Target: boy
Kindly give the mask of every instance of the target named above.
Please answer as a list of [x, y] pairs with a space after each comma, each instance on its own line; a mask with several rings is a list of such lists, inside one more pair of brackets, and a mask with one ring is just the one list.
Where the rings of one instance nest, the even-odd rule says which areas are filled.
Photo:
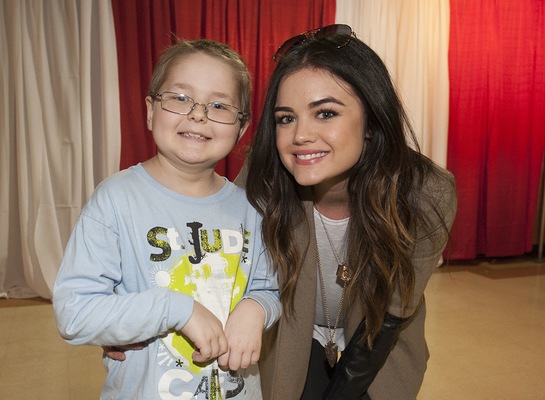
[[122, 362], [105, 357], [104, 362], [108, 372], [101, 399], [260, 399], [261, 395], [257, 367], [263, 330], [275, 323], [281, 313], [276, 277], [267, 267], [265, 252], [261, 240], [261, 219], [247, 201], [244, 192], [213, 171], [217, 162], [228, 155], [249, 124], [250, 76], [239, 55], [223, 44], [205, 39], [175, 44], [163, 53], [153, 73], [147, 98], [147, 123], [157, 146], [157, 154], [149, 160], [114, 175], [99, 185], [82, 212], [67, 247], [55, 286], [53, 302], [60, 334], [70, 343], [106, 346], [124, 346], [133, 343], [145, 343], [143, 350], [126, 352]]

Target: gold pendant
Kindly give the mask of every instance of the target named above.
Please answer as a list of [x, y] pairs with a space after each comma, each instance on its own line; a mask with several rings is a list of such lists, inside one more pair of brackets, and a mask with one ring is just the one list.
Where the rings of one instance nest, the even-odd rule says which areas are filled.
[[335, 365], [337, 361], [338, 353], [338, 347], [334, 341], [330, 339], [326, 344], [325, 348], [325, 352], [326, 358], [331, 368], [333, 368]]
[[338, 265], [338, 268], [336, 273], [337, 277], [343, 281], [343, 282], [347, 282], [352, 278], [350, 269], [346, 263], [342, 261], [342, 263]]

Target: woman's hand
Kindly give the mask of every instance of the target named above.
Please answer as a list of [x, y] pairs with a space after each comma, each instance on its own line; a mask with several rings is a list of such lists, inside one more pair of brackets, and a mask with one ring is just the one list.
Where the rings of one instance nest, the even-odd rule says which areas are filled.
[[103, 350], [103, 356], [117, 361], [124, 361], [126, 358], [125, 352], [131, 350], [141, 350], [147, 346], [148, 342], [141, 342], [139, 343], [131, 344], [127, 345], [115, 346], [102, 346]]

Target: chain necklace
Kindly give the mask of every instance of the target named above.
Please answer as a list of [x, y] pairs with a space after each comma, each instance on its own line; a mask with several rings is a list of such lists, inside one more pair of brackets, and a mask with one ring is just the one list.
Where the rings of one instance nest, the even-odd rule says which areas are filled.
[[330, 246], [338, 266], [336, 273], [337, 277], [343, 282], [343, 287], [340, 301], [335, 320], [335, 324], [332, 329], [331, 325], [325, 289], [325, 284], [323, 276], [323, 272], [320, 260], [317, 239], [316, 237], [318, 269], [322, 295], [323, 306], [327, 323], [329, 340], [326, 344], [325, 349], [326, 357], [330, 366], [333, 368], [337, 362], [338, 352], [338, 347], [334, 339], [342, 310], [347, 284], [351, 277], [351, 272], [349, 267], [345, 261], [341, 262], [338, 256], [325, 224], [323, 217], [316, 203], [313, 204], [317, 211]]

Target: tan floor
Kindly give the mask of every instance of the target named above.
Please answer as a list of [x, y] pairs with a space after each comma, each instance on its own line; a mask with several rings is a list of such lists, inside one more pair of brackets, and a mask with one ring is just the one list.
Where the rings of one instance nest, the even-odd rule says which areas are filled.
[[[545, 264], [530, 259], [457, 264], [440, 268], [434, 273], [426, 291], [428, 307], [427, 334], [431, 355], [428, 371], [418, 400], [540, 400], [545, 399]], [[68, 345], [58, 336], [50, 303], [38, 300], [22, 301], [1, 299], [0, 304], [0, 400], [97, 400], [105, 374], [102, 367], [100, 349], [86, 346], [79, 347]]]

